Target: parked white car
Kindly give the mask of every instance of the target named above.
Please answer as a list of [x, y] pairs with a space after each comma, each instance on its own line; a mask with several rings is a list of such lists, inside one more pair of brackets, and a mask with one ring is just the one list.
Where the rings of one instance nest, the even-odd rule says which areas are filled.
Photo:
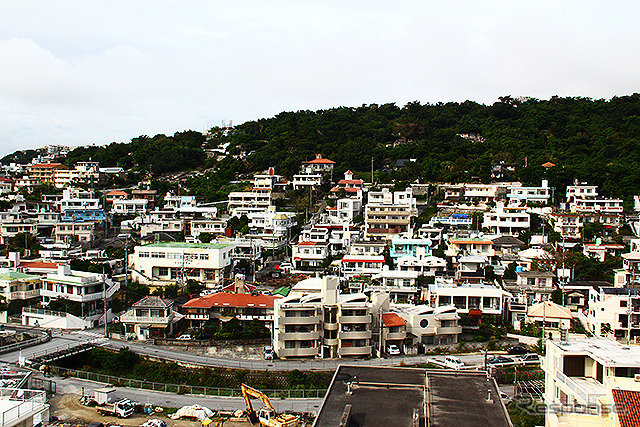
[[180, 340], [189, 340], [193, 339], [191, 335], [189, 334], [182, 334], [175, 339]]
[[457, 370], [463, 368], [465, 366], [461, 359], [458, 358], [453, 356], [446, 356], [445, 358], [445, 362], [444, 362], [446, 367]]
[[275, 354], [272, 346], [265, 346], [263, 350], [263, 355], [265, 360], [273, 360]]
[[401, 354], [400, 350], [398, 346], [394, 344], [391, 344], [387, 346], [387, 353], [390, 355], [399, 355]]

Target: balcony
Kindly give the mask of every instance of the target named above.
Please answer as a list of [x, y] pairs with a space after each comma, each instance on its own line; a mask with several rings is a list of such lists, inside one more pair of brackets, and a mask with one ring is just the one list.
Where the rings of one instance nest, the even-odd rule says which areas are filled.
[[150, 324], [158, 324], [167, 325], [171, 323], [174, 319], [174, 315], [167, 316], [163, 317], [147, 316], [137, 316], [134, 314], [126, 313], [120, 317], [121, 324], [122, 323]]
[[320, 337], [318, 331], [311, 331], [307, 332], [281, 332], [278, 336], [278, 341], [293, 340], [316, 340]]
[[273, 315], [262, 315], [242, 314], [238, 314], [237, 316], [238, 320], [247, 321], [255, 320], [264, 321], [266, 322], [273, 321]]
[[385, 338], [387, 341], [391, 341], [404, 340], [406, 337], [406, 333], [407, 332], [404, 331], [400, 332], [394, 332], [392, 333], [390, 332], [386, 334]]
[[581, 377], [569, 377], [556, 369], [555, 375], [558, 381], [566, 386], [571, 392], [571, 393], [582, 401], [581, 403], [586, 404], [596, 402], [599, 397], [606, 396], [605, 387], [591, 378]]
[[35, 290], [23, 291], [17, 291], [11, 292], [10, 296], [10, 300], [15, 300], [19, 299], [24, 300], [40, 296], [40, 289], [33, 289]]
[[314, 316], [309, 316], [303, 317], [299, 316], [293, 317], [281, 317], [278, 319], [278, 323], [284, 325], [288, 325], [286, 324], [293, 325], [291, 324], [308, 325], [316, 324], [320, 323], [320, 318], [319, 314]]
[[192, 320], [207, 321], [211, 319], [211, 318], [210, 314], [195, 314], [187, 313], [185, 316], [187, 320]]
[[371, 354], [371, 346], [365, 346], [363, 347], [339, 347], [338, 352], [339, 356], [367, 356]]
[[354, 324], [361, 323], [370, 324], [372, 321], [371, 314], [365, 314], [367, 315], [357, 316], [339, 316], [337, 321], [341, 324]]
[[[347, 339], [370, 339], [372, 335], [371, 331], [370, 331], [364, 330], [366, 331], [345, 331], [339, 332], [338, 336], [340, 340]], [[404, 339], [404, 333], [403, 333], [401, 338], [398, 339]]]
[[438, 335], [454, 335], [461, 334], [462, 332], [462, 326], [450, 326], [448, 327], [439, 327], [435, 328], [435, 333]]
[[374, 234], [397, 234], [402, 233], [402, 229], [398, 228], [367, 228], [367, 233]]

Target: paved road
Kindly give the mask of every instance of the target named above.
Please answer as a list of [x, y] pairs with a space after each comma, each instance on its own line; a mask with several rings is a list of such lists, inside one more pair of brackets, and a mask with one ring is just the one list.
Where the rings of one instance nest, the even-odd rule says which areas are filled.
[[[397, 356], [385, 358], [357, 359], [299, 359], [267, 361], [263, 360], [233, 359], [194, 354], [189, 352], [133, 341], [124, 341], [102, 338], [101, 334], [95, 330], [62, 333], [56, 332], [51, 341], [23, 350], [23, 355], [27, 358], [47, 350], [91, 340], [98, 340], [103, 347], [115, 349], [126, 347], [139, 354], [189, 364], [212, 367], [222, 367], [239, 369], [287, 371], [296, 369], [303, 371], [333, 371], [340, 365], [344, 364], [366, 366], [397, 366], [402, 364], [411, 365], [430, 362], [434, 360], [444, 362], [444, 356]], [[484, 367], [484, 355], [478, 353], [457, 355], [466, 365], [480, 368]], [[15, 352], [0, 355], [0, 362], [11, 363], [17, 363], [19, 352]]]
[[[160, 406], [179, 407], [186, 405], [199, 404], [214, 410], [234, 411], [238, 409], [247, 409], [243, 398], [218, 397], [191, 395], [183, 395], [122, 387], [116, 387], [116, 398], [128, 398], [134, 401]], [[54, 377], [53, 379], [56, 383], [58, 393], [71, 393], [79, 395], [83, 394], [93, 396], [96, 388], [102, 388], [107, 384], [74, 378], [66, 378]], [[272, 403], [278, 412], [288, 411], [301, 412], [317, 412], [323, 399], [273, 399]], [[260, 407], [260, 403], [256, 404]]]

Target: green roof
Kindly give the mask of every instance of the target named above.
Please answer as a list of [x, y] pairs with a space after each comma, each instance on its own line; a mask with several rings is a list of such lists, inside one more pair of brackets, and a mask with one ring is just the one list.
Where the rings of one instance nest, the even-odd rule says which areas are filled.
[[202, 249], [222, 249], [228, 247], [233, 246], [233, 244], [209, 243], [198, 243], [176, 242], [163, 242], [159, 243], [153, 243], [142, 245], [142, 247], [149, 248], [170, 248], [193, 249], [199, 248]]
[[290, 288], [286, 287], [280, 287], [272, 292], [272, 295], [281, 295], [285, 297], [288, 296], [289, 292], [290, 292]]
[[27, 273], [17, 272], [12, 271], [10, 272], [0, 274], [0, 280], [6, 280], [25, 279], [23, 280], [39, 279], [40, 277], [41, 276], [26, 274]]

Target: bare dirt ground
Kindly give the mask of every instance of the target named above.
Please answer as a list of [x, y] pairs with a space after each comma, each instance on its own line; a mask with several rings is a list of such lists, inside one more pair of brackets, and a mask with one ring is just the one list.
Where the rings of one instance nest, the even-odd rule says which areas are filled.
[[[166, 422], [168, 426], [175, 427], [201, 427], [200, 421], [180, 420], [172, 420], [166, 415], [159, 413], [151, 415], [135, 414], [128, 418], [124, 419], [108, 416], [103, 416], [97, 413], [96, 408], [82, 405], [79, 403], [80, 396], [73, 394], [63, 394], [54, 396], [49, 402], [51, 406], [50, 415], [58, 418], [62, 424], [77, 426], [86, 426], [91, 422], [101, 422], [105, 424], [110, 423], [125, 427], [131, 426], [132, 427], [138, 426], [150, 419], [160, 419]], [[252, 426], [246, 420], [231, 418], [224, 422], [223, 427], [247, 427]]]

